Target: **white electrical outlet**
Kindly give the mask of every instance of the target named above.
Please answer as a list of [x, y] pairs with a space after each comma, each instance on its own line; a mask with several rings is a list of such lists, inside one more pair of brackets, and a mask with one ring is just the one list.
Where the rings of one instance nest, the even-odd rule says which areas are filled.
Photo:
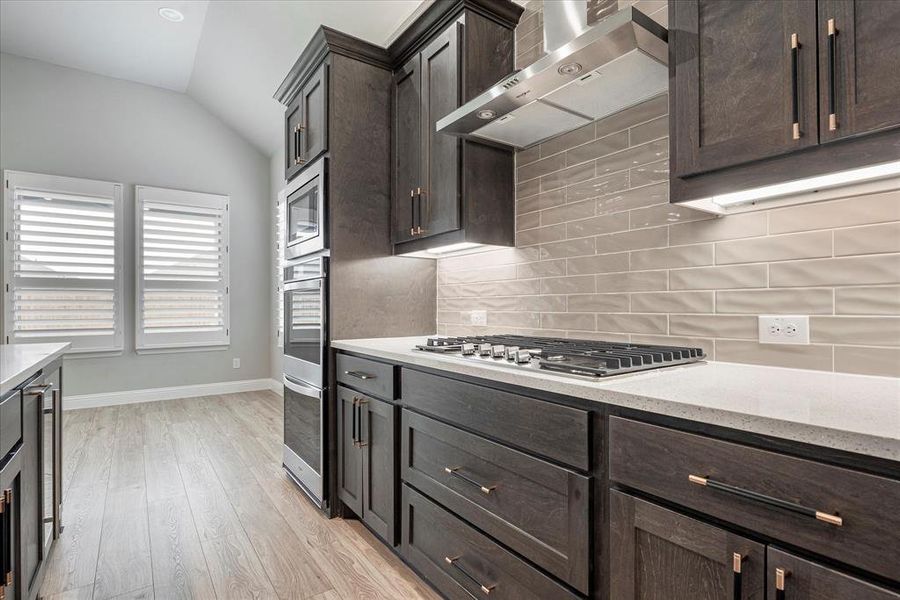
[[470, 312], [470, 324], [472, 325], [487, 326], [487, 314], [485, 310], [475, 310]]
[[805, 345], [810, 343], [809, 317], [798, 315], [761, 315], [758, 319], [758, 338], [760, 343], [775, 344], [792, 344]]
[[238, 369], [240, 368], [241, 360], [240, 358], [233, 358], [232, 364], [233, 368], [234, 369]]

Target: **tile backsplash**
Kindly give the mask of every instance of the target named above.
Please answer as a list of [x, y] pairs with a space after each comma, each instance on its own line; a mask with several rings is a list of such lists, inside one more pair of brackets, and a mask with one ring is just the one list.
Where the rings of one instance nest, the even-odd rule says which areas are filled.
[[[516, 211], [517, 247], [438, 260], [438, 333], [469, 334], [494, 332], [700, 346], [715, 360], [900, 377], [900, 190], [718, 218], [668, 203], [668, 132], [667, 97], [660, 97], [520, 152], [516, 156]], [[759, 314], [810, 314], [811, 344], [804, 346], [758, 344], [756, 319]], [[472, 310], [487, 310], [487, 326], [470, 325]]]

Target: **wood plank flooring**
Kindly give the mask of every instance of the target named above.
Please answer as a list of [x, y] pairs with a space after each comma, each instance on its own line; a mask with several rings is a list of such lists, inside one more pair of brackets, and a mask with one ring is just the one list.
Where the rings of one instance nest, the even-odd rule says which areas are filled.
[[282, 402], [278, 395], [264, 391], [64, 412], [63, 530], [50, 559], [41, 593], [46, 600], [170, 599], [391, 600], [438, 599], [437, 595], [358, 522], [324, 518], [285, 475], [280, 467]]

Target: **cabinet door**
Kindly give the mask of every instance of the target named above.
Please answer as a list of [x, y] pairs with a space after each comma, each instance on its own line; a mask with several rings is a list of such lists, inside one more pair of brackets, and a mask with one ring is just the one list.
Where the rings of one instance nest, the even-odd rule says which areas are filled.
[[[688, 0], [670, 3], [670, 74], [673, 112], [672, 123], [673, 175], [685, 176], [771, 157], [817, 143], [816, 6], [813, 0]], [[792, 34], [797, 34], [798, 43], [796, 75], [792, 68]], [[793, 107], [795, 88], [796, 92], [798, 134], [795, 138]]]
[[[820, 138], [825, 142], [874, 131], [900, 126], [900, 24], [900, 2], [873, 0], [820, 0], [818, 4], [820, 97]], [[834, 35], [829, 35], [833, 24]]]
[[362, 452], [357, 443], [360, 429], [358, 407], [358, 395], [343, 387], [338, 387], [338, 397], [337, 401], [339, 434], [337, 480], [339, 498], [346, 504], [348, 508], [358, 515], [362, 515]]
[[43, 402], [43, 384], [39, 381], [36, 385], [25, 389], [23, 399], [22, 472], [21, 479], [20, 530], [22, 550], [22, 564], [20, 582], [23, 591], [28, 590], [29, 594], [43, 557], [43, 418], [42, 414]]
[[290, 181], [302, 168], [300, 152], [301, 144], [300, 138], [303, 119], [302, 110], [302, 95], [298, 95], [292, 104], [286, 109], [284, 121], [285, 127], [285, 179]]
[[20, 597], [20, 591], [28, 587], [22, 588], [21, 564], [22, 552], [20, 533], [22, 529], [19, 525], [21, 520], [22, 494], [22, 469], [23, 449], [20, 447], [7, 462], [0, 472], [0, 504], [2, 508], [0, 515], [0, 580], [0, 586], [7, 599], [14, 600]]
[[460, 168], [462, 141], [457, 137], [439, 133], [435, 131], [436, 122], [460, 106], [462, 62], [460, 58], [460, 46], [464, 24], [456, 22], [427, 46], [421, 53], [422, 85], [422, 119], [425, 160], [425, 179], [422, 192], [422, 212], [420, 224], [424, 231], [417, 237], [425, 237], [459, 229], [460, 225]]
[[763, 545], [656, 505], [616, 491], [610, 491], [610, 524], [611, 538], [610, 575], [611, 597], [620, 600], [765, 600], [765, 549]]
[[421, 175], [421, 167], [423, 159], [421, 110], [422, 106], [421, 87], [421, 55], [416, 55], [394, 73], [392, 91], [392, 217], [393, 239], [394, 243], [412, 240], [415, 236], [414, 230], [417, 225], [419, 199], [415, 189], [423, 186]]
[[361, 442], [363, 446], [363, 489], [364, 505], [362, 518], [376, 533], [391, 545], [396, 545], [396, 505], [395, 500], [396, 478], [395, 459], [397, 455], [395, 429], [396, 425], [395, 408], [392, 404], [365, 397], [362, 401], [362, 427]]
[[819, 564], [799, 558], [770, 546], [767, 550], [767, 577], [768, 599], [776, 600], [900, 600], [900, 594], [888, 590], [868, 583]]
[[303, 127], [300, 133], [300, 157], [304, 165], [310, 162], [327, 149], [327, 85], [328, 67], [324, 63], [303, 87], [301, 91], [301, 100], [303, 116]]

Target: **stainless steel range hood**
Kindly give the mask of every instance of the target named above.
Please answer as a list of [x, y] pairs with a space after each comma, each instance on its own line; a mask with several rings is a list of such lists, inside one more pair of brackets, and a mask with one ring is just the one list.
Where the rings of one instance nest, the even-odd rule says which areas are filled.
[[555, 0], [544, 4], [544, 36], [548, 53], [525, 69], [513, 74], [437, 122], [436, 131], [482, 142], [487, 141], [519, 149], [528, 147], [666, 92], [668, 87], [667, 29], [631, 6], [606, 17], [592, 26], [585, 27], [586, 0]]

